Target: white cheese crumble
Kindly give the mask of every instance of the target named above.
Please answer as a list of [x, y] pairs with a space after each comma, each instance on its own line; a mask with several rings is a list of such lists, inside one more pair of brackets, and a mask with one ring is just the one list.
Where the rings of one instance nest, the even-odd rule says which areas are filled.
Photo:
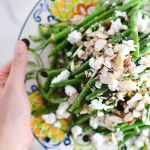
[[112, 23], [110, 29], [108, 31], [108, 35], [115, 35], [116, 32], [117, 34], [120, 30], [125, 29], [123, 30], [127, 29], [127, 26], [122, 24], [121, 21], [120, 17], [119, 19], [118, 19], [113, 22]]
[[114, 52], [112, 48], [108, 48], [105, 50], [105, 54], [109, 56], [113, 56], [114, 54]]
[[107, 40], [102, 39], [98, 39], [100, 40], [97, 40], [94, 47], [95, 51], [100, 51], [104, 48], [107, 43]]
[[95, 133], [91, 138], [92, 143], [95, 147], [97, 149], [101, 146], [104, 141], [104, 139], [103, 135], [99, 134], [100, 133]]
[[42, 115], [42, 117], [46, 123], [51, 124], [55, 123], [56, 119], [56, 115], [53, 113], [48, 114]]
[[76, 93], [77, 93], [77, 91], [73, 86], [69, 85], [68, 84], [65, 88], [65, 92], [67, 96], [71, 96], [70, 97]]
[[103, 110], [107, 111], [107, 110], [112, 108], [114, 106], [108, 106], [104, 104], [102, 104], [102, 100], [98, 99], [100, 100], [95, 99], [93, 100], [92, 100], [90, 105], [89, 106], [94, 110]]
[[62, 126], [60, 122], [59, 121], [55, 123], [54, 122], [54, 127], [58, 128], [62, 128], [60, 127]]
[[96, 58], [90, 58], [89, 63], [90, 67], [96, 70], [99, 70], [101, 68], [104, 61], [104, 58], [103, 57], [100, 57]]
[[126, 12], [122, 12], [117, 10], [115, 13], [115, 16], [122, 17], [126, 17], [127, 13], [126, 15]]
[[65, 103], [60, 104], [56, 112], [56, 114], [58, 119], [66, 118], [66, 119], [70, 117], [70, 113], [69, 113], [66, 111], [69, 107], [69, 103], [67, 102], [63, 102]]
[[67, 40], [72, 44], [74, 44], [78, 42], [82, 39], [82, 34], [76, 30], [75, 30], [69, 34]]
[[76, 139], [78, 136], [82, 134], [82, 132], [83, 132], [81, 127], [79, 126], [74, 126], [71, 130], [72, 133], [74, 138]]
[[93, 129], [97, 129], [99, 125], [100, 120], [99, 117], [91, 117], [90, 120], [89, 125], [90, 123], [90, 125]]
[[64, 80], [68, 79], [70, 75], [70, 72], [67, 70], [65, 70], [61, 72], [58, 76], [53, 79], [51, 83], [57, 83]]
[[137, 21], [138, 19], [137, 25], [138, 23], [138, 28], [139, 32], [150, 33], [150, 18], [147, 16], [145, 16], [143, 17], [141, 12], [139, 12], [137, 16]]
[[134, 45], [134, 44], [133, 40], [129, 40], [127, 41], [123, 41], [122, 44], [117, 44], [115, 45], [114, 50], [116, 52], [122, 52], [122, 53], [124, 56], [129, 55], [130, 51], [134, 51], [135, 50]]

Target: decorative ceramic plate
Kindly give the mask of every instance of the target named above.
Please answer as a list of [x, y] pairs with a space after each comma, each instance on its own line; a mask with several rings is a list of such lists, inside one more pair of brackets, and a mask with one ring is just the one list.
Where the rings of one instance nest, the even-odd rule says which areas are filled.
[[[81, 16], [84, 15], [84, 16], [89, 13], [87, 12], [91, 10], [96, 6], [98, 0], [39, 0], [27, 18], [23, 26], [18, 39], [25, 39], [29, 37], [31, 35], [36, 35], [38, 32], [38, 28], [39, 24], [54, 24], [60, 21], [61, 20], [65, 21], [73, 19], [77, 15]], [[94, 146], [90, 145], [90, 143], [88, 140], [84, 141], [83, 138], [84, 135], [75, 141], [75, 139], [74, 141], [68, 132], [67, 134], [68, 124], [68, 120], [64, 119], [60, 119], [61, 127], [62, 128], [57, 128], [52, 126], [49, 124], [45, 123], [41, 116], [36, 116], [32, 115], [32, 129], [34, 134], [36, 138], [45, 149], [58, 149], [65, 150], [82, 149], [91, 150], [95, 149]], [[31, 79], [30, 80], [26, 80], [27, 90], [32, 107], [32, 112], [35, 110], [40, 110], [44, 109], [43, 100], [38, 91], [38, 87], [36, 81], [37, 80]], [[51, 49], [48, 46], [47, 50], [45, 50], [41, 52], [36, 52], [38, 53], [31, 52], [29, 66], [30, 66], [29, 70], [35, 68], [33, 69], [39, 68], [43, 66], [48, 66], [49, 62], [50, 61], [43, 56], [47, 56], [47, 52]], [[28, 41], [30, 42], [30, 46], [32, 47], [36, 46], [32, 41]]]

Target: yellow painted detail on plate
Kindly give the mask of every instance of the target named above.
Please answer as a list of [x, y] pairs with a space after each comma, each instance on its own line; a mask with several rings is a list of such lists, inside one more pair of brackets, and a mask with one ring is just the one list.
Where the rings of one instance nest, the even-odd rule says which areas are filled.
[[56, 16], [58, 19], [66, 21], [67, 20], [68, 20], [72, 19], [74, 15], [78, 14], [80, 15], [79, 11], [77, 11], [77, 9], [78, 5], [82, 5], [81, 4], [85, 7], [84, 8], [88, 9], [88, 7], [93, 6], [91, 5], [96, 6], [98, 4], [98, 0], [55, 0], [55, 2], [53, 2], [52, 7], [53, 8], [50, 8], [54, 16]]

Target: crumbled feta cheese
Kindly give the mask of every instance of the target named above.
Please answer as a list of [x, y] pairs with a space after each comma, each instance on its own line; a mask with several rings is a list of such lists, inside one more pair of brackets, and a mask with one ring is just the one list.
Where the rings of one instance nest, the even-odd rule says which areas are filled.
[[78, 136], [82, 134], [82, 132], [83, 132], [81, 127], [79, 126], [74, 126], [71, 130], [72, 133], [74, 138], [76, 139]]
[[42, 115], [42, 117], [46, 123], [51, 124], [55, 123], [56, 119], [56, 115], [53, 113], [49, 113], [51, 114]]
[[85, 33], [88, 35], [92, 33], [92, 29], [90, 28], [88, 29], [87, 29]]
[[51, 83], [57, 83], [64, 80], [68, 79], [70, 75], [70, 72], [67, 70], [65, 70], [61, 72], [58, 76], [53, 79]]
[[69, 85], [68, 84], [65, 88], [65, 92], [67, 96], [71, 96], [70, 97], [76, 93], [77, 93], [77, 91], [73, 86]]
[[95, 133], [91, 138], [92, 143], [95, 147], [97, 149], [101, 146], [104, 141], [104, 139], [103, 135], [99, 134], [100, 133]]
[[78, 25], [84, 20], [85, 16], [83, 15], [74, 15], [72, 19], [71, 20], [74, 24]]
[[78, 42], [82, 39], [82, 34], [76, 30], [75, 30], [69, 34], [67, 40], [72, 44], [74, 44]]
[[139, 12], [137, 16], [137, 21], [138, 19], [137, 25], [138, 23], [138, 28], [139, 32], [150, 33], [150, 27], [149, 29], [150, 25], [150, 18], [148, 16], [144, 16], [144, 19], [141, 12]]
[[103, 57], [100, 57], [96, 58], [91, 58], [89, 61], [89, 63], [90, 67], [96, 70], [99, 70], [101, 68], [103, 61], [104, 63], [104, 58]]
[[124, 56], [129, 55], [130, 51], [134, 51], [135, 50], [134, 45], [134, 44], [133, 40], [129, 40], [127, 41], [123, 41], [122, 44], [116, 44], [114, 47], [114, 52], [122, 52], [122, 53]]
[[144, 142], [139, 139], [140, 140], [136, 139], [135, 142], [135, 144], [139, 150], [141, 148], [144, 146]]
[[100, 117], [104, 116], [104, 113], [103, 112], [99, 112], [98, 111], [97, 116]]
[[142, 65], [145, 65], [146, 67], [150, 67], [150, 55], [146, 55], [146, 56], [141, 58], [138, 63]]
[[133, 120], [134, 118], [132, 113], [130, 112], [124, 116], [124, 120], [125, 122], [129, 122]]
[[136, 93], [131, 99], [127, 101], [128, 106], [131, 108], [132, 108], [136, 105], [137, 101], [141, 100], [143, 97], [140, 93]]
[[126, 4], [130, 2], [132, 0], [124, 0], [124, 4]]
[[108, 31], [108, 35], [113, 35], [123, 29], [127, 29], [127, 26], [122, 24], [121, 21], [120, 17], [119, 19], [118, 19], [113, 22], [112, 23], [110, 29]]
[[124, 101], [125, 93], [121, 92], [118, 92], [117, 95], [118, 100], [120, 100]]
[[59, 119], [66, 118], [66, 119], [70, 117], [70, 113], [69, 113], [66, 111], [69, 107], [69, 103], [67, 102], [63, 102], [65, 103], [61, 103], [58, 108], [56, 112], [57, 118]]
[[97, 40], [94, 47], [95, 51], [100, 51], [104, 48], [107, 43], [107, 40], [102, 39], [98, 39], [100, 40]]
[[139, 111], [135, 110], [133, 112], [133, 117], [135, 118], [139, 118], [141, 115]]
[[59, 128], [61, 127], [61, 123], [60, 122], [56, 122], [55, 124], [54, 122], [54, 127]]
[[89, 122], [90, 126], [94, 129], [97, 129], [99, 125], [99, 121], [100, 121], [99, 117], [93, 117], [91, 118], [90, 119], [90, 124]]
[[137, 66], [131, 70], [131, 72], [134, 76], [138, 75], [138, 74], [143, 72], [146, 68], [146, 66], [142, 65], [138, 65], [140, 66]]
[[122, 12], [117, 10], [115, 13], [115, 16], [122, 17], [126, 17], [127, 13], [126, 15], [126, 12]]
[[118, 89], [119, 81], [113, 78], [109, 84], [108, 85], [109, 89], [112, 91], [116, 91]]
[[72, 56], [72, 52], [67, 52], [66, 56], [67, 54], [67, 57], [71, 57]]
[[105, 111], [112, 108], [114, 106], [108, 106], [104, 104], [102, 104], [102, 100], [98, 99], [100, 100], [95, 99], [93, 100], [92, 100], [91, 104], [89, 106], [94, 110], [105, 110]]
[[102, 73], [101, 72], [100, 79], [101, 83], [106, 84], [108, 84], [109, 89], [112, 91], [114, 91], [118, 89], [118, 87], [119, 81], [115, 79], [113, 73], [108, 72], [104, 74]]
[[146, 102], [144, 103], [150, 104], [150, 97], [148, 93], [145, 93], [143, 100]]
[[119, 86], [119, 91], [126, 92], [131, 91], [135, 91], [137, 88], [137, 83], [131, 80], [122, 80], [124, 81], [120, 81]]

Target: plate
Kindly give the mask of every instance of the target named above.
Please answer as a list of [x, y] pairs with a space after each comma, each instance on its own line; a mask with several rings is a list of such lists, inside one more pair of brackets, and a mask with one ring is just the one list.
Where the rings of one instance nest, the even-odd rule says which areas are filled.
[[[19, 35], [18, 40], [25, 39], [29, 37], [31, 35], [36, 35], [38, 32], [38, 25], [41, 24], [54, 24], [60, 21], [60, 20], [64, 20], [66, 21], [71, 19], [76, 15], [81, 15], [88, 11], [87, 9], [96, 5], [98, 1], [99, 0], [39, 0], [34, 7], [28, 16], [23, 26]], [[79, 137], [79, 139], [75, 140], [71, 137], [70, 133], [66, 133], [68, 126], [68, 120], [64, 119], [60, 120], [61, 125], [61, 129], [59, 128], [54, 127], [44, 122], [44, 121], [41, 116], [36, 117], [32, 115], [32, 121], [31, 119], [32, 128], [34, 135], [39, 142], [46, 150], [50, 149], [59, 150], [67, 150], [80, 149], [85, 150], [95, 150], [94, 146], [90, 144], [90, 141], [83, 142], [83, 136]], [[27, 79], [26, 82], [27, 90], [31, 104], [32, 108], [32, 111], [39, 109], [39, 110], [44, 108], [42, 97], [40, 95], [37, 84], [35, 79]], [[37, 69], [43, 66], [44, 66], [48, 67], [49, 61], [46, 56], [47, 56], [47, 52], [51, 49], [48, 47], [42, 52], [30, 52], [29, 59], [30, 64], [28, 70], [29, 72], [31, 67], [33, 69]], [[36, 45], [30, 41], [29, 40], [31, 47], [35, 47]], [[32, 72], [30, 76], [33, 76]], [[43, 79], [44, 81], [44, 76]], [[106, 147], [105, 150], [107, 149]]]

